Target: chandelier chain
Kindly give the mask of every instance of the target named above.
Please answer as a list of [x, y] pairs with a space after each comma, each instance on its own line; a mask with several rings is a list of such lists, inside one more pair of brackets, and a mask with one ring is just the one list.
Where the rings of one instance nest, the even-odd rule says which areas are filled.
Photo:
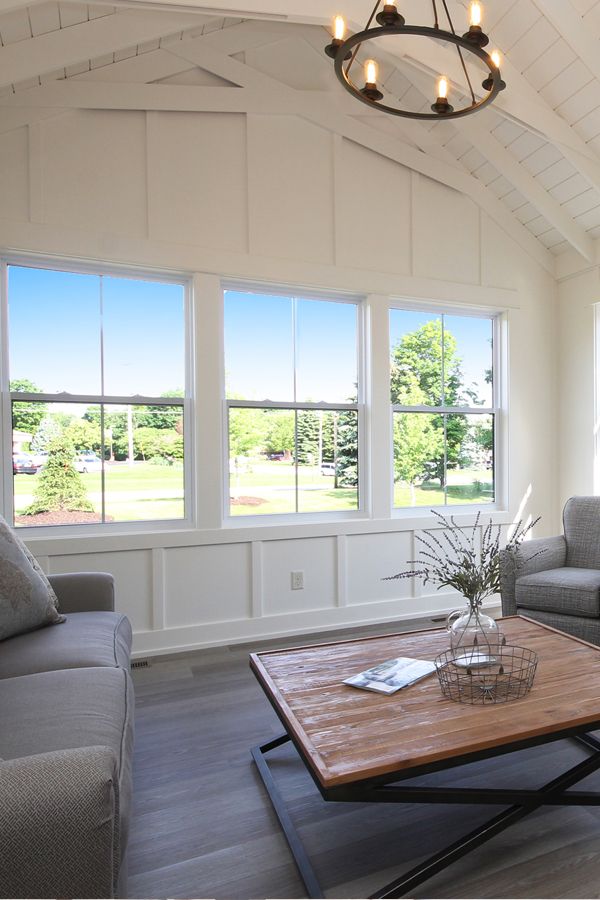
[[[471, 80], [466, 66], [461, 47], [457, 45], [456, 49], [468, 84], [473, 104], [477, 103]], [[450, 28], [453, 34], [456, 35], [456, 33], [448, 8], [446, 0], [442, 0]]]
[[[354, 50], [346, 68], [346, 74], [347, 76], [363, 43], [359, 43]], [[367, 22], [365, 30], [368, 30], [375, 16], [380, 4], [381, 0], [376, 0], [375, 5]]]

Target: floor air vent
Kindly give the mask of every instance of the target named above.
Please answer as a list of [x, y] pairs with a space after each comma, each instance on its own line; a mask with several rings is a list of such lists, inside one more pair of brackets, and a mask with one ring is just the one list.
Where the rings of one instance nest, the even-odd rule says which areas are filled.
[[131, 669], [137, 669], [148, 668], [150, 665], [150, 661], [147, 659], [136, 659], [131, 662]]

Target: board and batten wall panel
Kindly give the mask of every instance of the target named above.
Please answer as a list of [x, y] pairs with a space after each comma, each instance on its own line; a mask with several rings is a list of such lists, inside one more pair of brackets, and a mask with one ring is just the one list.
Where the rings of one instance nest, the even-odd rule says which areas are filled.
[[145, 237], [147, 228], [146, 167], [146, 125], [144, 112], [94, 111], [81, 110], [71, 114], [45, 120], [41, 126], [43, 202], [43, 220], [47, 223], [130, 236]]
[[167, 549], [165, 553], [165, 577], [167, 601], [165, 608], [165, 624], [167, 628], [238, 619], [243, 620], [251, 615], [251, 553], [249, 544], [222, 545]]
[[413, 557], [413, 540], [412, 531], [399, 533], [379, 533], [347, 536], [347, 597], [349, 605], [359, 605], [386, 600], [399, 601], [397, 609], [399, 615], [410, 610], [411, 604], [402, 605], [402, 601], [408, 601], [412, 596], [413, 587], [410, 579], [385, 581], [383, 579], [407, 569], [406, 561]]
[[[470, 199], [324, 129], [292, 116], [88, 111], [64, 114], [40, 123], [32, 145], [24, 129], [0, 137], [0, 181], [10, 199], [0, 204], [0, 240], [5, 248], [184, 271], [365, 294], [471, 303], [494, 309], [509, 307], [508, 377], [510, 416], [507, 435], [509, 504], [503, 522], [517, 514], [543, 516], [538, 535], [557, 530], [556, 293], [555, 280], [484, 216]], [[314, 525], [246, 528], [241, 521], [214, 533], [203, 526], [182, 532], [89, 537], [28, 537], [29, 545], [51, 572], [105, 570], [116, 574], [118, 608], [134, 620], [136, 653], [149, 653], [334, 628], [363, 622], [400, 619], [455, 607], [456, 597], [417, 589], [405, 581], [382, 582], [382, 577], [400, 569], [412, 554], [416, 520], [361, 519]], [[210, 324], [198, 300], [196, 336], [201, 342]], [[290, 572], [304, 571], [305, 590], [291, 591]], [[199, 426], [218, 434], [220, 425], [215, 415]], [[505, 307], [493, 288], [511, 288]], [[579, 403], [574, 383], [566, 402]], [[28, 208], [36, 213], [23, 225]], [[212, 333], [212, 347], [221, 339]]]
[[[335, 143], [335, 159], [336, 263], [352, 267], [358, 265], [367, 269], [379, 270], [383, 267], [395, 273], [409, 274], [411, 270], [411, 171], [349, 140], [341, 139]], [[383, 191], [373, 189], [376, 184], [386, 185]]]
[[268, 257], [280, 257], [322, 263], [332, 263], [334, 247], [333, 184], [333, 138], [330, 133], [306, 121], [290, 116], [249, 115], [247, 124], [248, 146], [248, 174], [250, 249], [252, 253]]
[[153, 587], [151, 550], [134, 551], [130, 550], [126, 552], [103, 552], [53, 556], [49, 562], [49, 574], [60, 574], [72, 572], [109, 572], [115, 577], [115, 587], [116, 605], [119, 611], [126, 613], [131, 620], [134, 631], [145, 631], [152, 628], [152, 607], [151, 602]]
[[424, 276], [476, 284], [480, 279], [480, 210], [472, 200], [449, 187], [419, 175], [414, 178], [413, 197], [414, 274]]
[[[336, 605], [337, 597], [336, 570], [336, 552], [335, 539], [331, 537], [296, 540], [274, 541], [263, 543], [263, 615], [269, 615], [332, 608]], [[302, 571], [304, 579], [304, 590], [291, 590], [291, 571]]]
[[29, 212], [28, 130], [25, 126], [0, 135], [0, 218], [24, 222], [28, 220]]
[[245, 115], [208, 113], [154, 112], [148, 114], [148, 139], [149, 231], [152, 238], [163, 241], [191, 244], [246, 253], [248, 244], [247, 201], [246, 121]]

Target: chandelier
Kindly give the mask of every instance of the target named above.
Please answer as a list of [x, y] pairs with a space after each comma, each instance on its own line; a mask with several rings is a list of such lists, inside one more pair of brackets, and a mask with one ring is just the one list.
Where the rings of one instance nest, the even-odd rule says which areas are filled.
[[[482, 29], [482, 8], [479, 2], [470, 2], [468, 31], [461, 35], [457, 34], [445, 0], [441, 0], [449, 28], [441, 28], [436, 0], [432, 0], [433, 14], [433, 27], [408, 25], [392, 0], [385, 2], [377, 0], [364, 30], [345, 38], [346, 25], [342, 16], [335, 16], [333, 23], [333, 39], [325, 48], [325, 53], [334, 60], [336, 75], [346, 90], [358, 100], [383, 112], [414, 119], [431, 120], [459, 118], [478, 111], [489, 105], [506, 86], [500, 75], [501, 54], [495, 50], [489, 53], [484, 49], [489, 43], [489, 38]], [[426, 37], [455, 47], [468, 89], [464, 95], [466, 101], [456, 108], [450, 104], [449, 97], [451, 86], [447, 75], [440, 74], [437, 80], [436, 100], [431, 105], [431, 112], [414, 111], [392, 104], [392, 97], [388, 99], [378, 87], [378, 64], [373, 58], [367, 59], [364, 64], [364, 82], [361, 87], [353, 78], [353, 71], [359, 68], [356, 58], [363, 44], [393, 35]], [[484, 94], [477, 97], [466, 61], [473, 61], [478, 60], [485, 77], [481, 84]], [[378, 26], [371, 27], [375, 18]]]

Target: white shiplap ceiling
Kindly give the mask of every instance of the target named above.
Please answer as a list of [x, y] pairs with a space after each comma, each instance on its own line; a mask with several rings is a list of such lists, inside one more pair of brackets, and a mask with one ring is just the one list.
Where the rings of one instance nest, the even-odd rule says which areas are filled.
[[[363, 0], [240, 0], [234, 7], [221, 0], [208, 4], [191, 0], [119, 0], [91, 5], [74, 2], [0, 0], [0, 133], [73, 108], [105, 108], [293, 112], [465, 192], [540, 259], [572, 249], [591, 260], [600, 231], [600, 0], [486, 0], [484, 26], [505, 58], [501, 69], [509, 87], [489, 110], [467, 119], [427, 125], [379, 114], [355, 102], [340, 88], [322, 51], [327, 38], [325, 28], [334, 12], [344, 11], [354, 27], [363, 27], [369, 5]], [[417, 110], [431, 103], [432, 75], [445, 70], [457, 95], [466, 87], [452, 51], [422, 40], [419, 45], [388, 46], [380, 68], [384, 90]], [[430, 24], [430, 6], [422, 0], [402, 0], [397, 4], [409, 22]], [[468, 0], [447, 0], [458, 28], [466, 21]]]

